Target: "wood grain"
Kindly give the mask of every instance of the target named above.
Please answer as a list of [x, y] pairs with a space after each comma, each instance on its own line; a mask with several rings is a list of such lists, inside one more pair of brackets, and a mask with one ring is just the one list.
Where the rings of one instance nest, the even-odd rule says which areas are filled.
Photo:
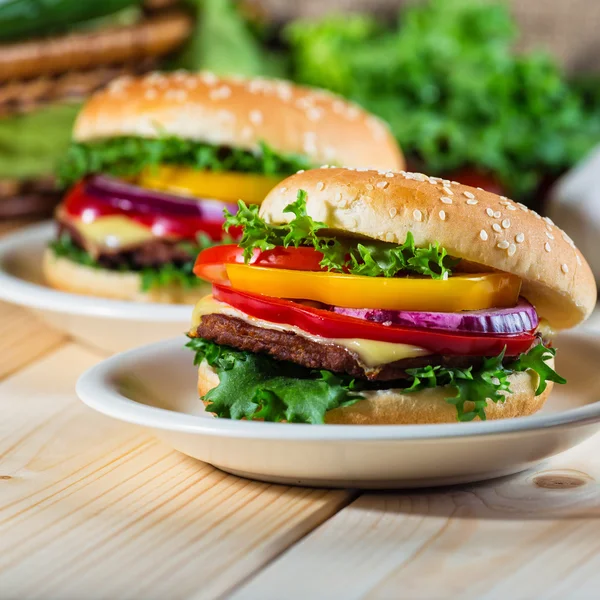
[[[533, 472], [480, 484], [423, 493], [366, 494], [362, 496], [283, 555], [232, 596], [236, 600], [256, 598], [280, 598], [284, 588], [288, 599], [326, 597], [345, 598], [465, 598], [499, 600], [507, 598], [597, 598], [600, 575], [600, 435], [582, 445], [550, 461]], [[298, 577], [299, 570], [311, 576]]]
[[174, 452], [141, 429], [95, 414], [76, 399], [73, 390], [77, 376], [99, 358], [71, 343], [0, 384], [0, 597], [81, 598], [187, 598], [193, 595], [209, 598], [220, 596], [252, 574], [347, 503], [351, 496], [346, 492], [293, 488], [257, 483], [230, 476]]
[[56, 348], [66, 339], [64, 335], [43, 324], [40, 320], [27, 310], [18, 306], [0, 302], [0, 380], [37, 359], [51, 350]]

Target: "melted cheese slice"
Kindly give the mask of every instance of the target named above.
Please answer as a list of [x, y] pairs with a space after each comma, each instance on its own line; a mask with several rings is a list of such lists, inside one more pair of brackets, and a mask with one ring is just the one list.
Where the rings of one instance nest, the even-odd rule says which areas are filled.
[[240, 319], [251, 325], [271, 330], [292, 332], [305, 338], [323, 344], [334, 344], [346, 348], [358, 357], [365, 367], [373, 368], [403, 359], [424, 356], [432, 353], [420, 347], [410, 345], [362, 339], [346, 338], [341, 339], [335, 338], [328, 338], [312, 335], [295, 326], [270, 322], [252, 317], [225, 303], [219, 302], [211, 296], [206, 296], [197, 303], [194, 309], [192, 319], [192, 332], [196, 331], [203, 315], [220, 314]]
[[89, 223], [82, 219], [70, 217], [69, 222], [85, 239], [97, 246], [113, 249], [118, 249], [139, 244], [146, 241], [153, 239], [153, 234], [151, 229], [126, 217], [117, 215], [99, 217]]

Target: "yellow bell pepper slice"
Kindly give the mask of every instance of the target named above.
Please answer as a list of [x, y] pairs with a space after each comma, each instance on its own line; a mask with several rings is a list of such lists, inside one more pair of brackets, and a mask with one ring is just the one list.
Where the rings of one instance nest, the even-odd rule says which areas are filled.
[[196, 170], [192, 168], [166, 165], [145, 168], [138, 176], [138, 184], [146, 188], [199, 198], [210, 198], [227, 202], [236, 202], [241, 199], [248, 203], [260, 204], [271, 189], [281, 181], [283, 177], [261, 175], [249, 173], [206, 171]]
[[518, 300], [521, 284], [520, 278], [505, 273], [463, 274], [453, 276], [445, 280], [415, 277], [401, 277], [395, 278], [371, 277], [339, 273], [301, 271], [261, 267], [239, 264], [226, 264], [226, 270], [233, 289], [250, 293], [279, 298], [311, 300], [342, 307], [439, 312], [453, 312], [515, 306]]

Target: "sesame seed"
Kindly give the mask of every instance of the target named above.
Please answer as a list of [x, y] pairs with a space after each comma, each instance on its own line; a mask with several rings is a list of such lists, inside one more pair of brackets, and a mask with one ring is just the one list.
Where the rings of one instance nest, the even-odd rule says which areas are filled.
[[422, 213], [419, 209], [415, 209], [413, 212], [413, 216], [418, 222], [422, 221]]
[[227, 99], [231, 94], [231, 89], [227, 86], [224, 85], [220, 87], [212, 90], [209, 94], [210, 99], [212, 100]]
[[488, 235], [486, 231], [485, 230], [481, 230], [479, 235], [482, 240], [485, 241], [488, 239]]
[[300, 170], [299, 170], [295, 173], [299, 174], [303, 173], [306, 171], [302, 169]]
[[522, 211], [527, 212], [529, 211], [528, 207], [521, 203], [517, 202], [517, 205]]
[[508, 229], [510, 227], [511, 223], [509, 219], [504, 219], [502, 222], [502, 226], [504, 229]]
[[507, 199], [507, 197], [505, 196], [500, 196], [501, 200], [506, 201]]
[[487, 208], [486, 211], [486, 212], [489, 217], [493, 217], [494, 216], [494, 212], [491, 208]]
[[495, 211], [493, 215], [495, 219], [496, 218], [500, 218], [501, 216], [501, 212], [499, 211]]
[[515, 253], [517, 248], [515, 244], [511, 243], [508, 248], [507, 252], [509, 256], [513, 256]]
[[453, 191], [451, 189], [447, 187], [443, 187], [443, 192], [449, 196], [453, 196]]
[[463, 193], [465, 197], [471, 199], [475, 198], [474, 194], [468, 191], [464, 191]]
[[340, 192], [338, 192], [335, 197], [336, 202], [340, 203], [342, 200], [342, 193]]
[[466, 204], [471, 205], [476, 205], [478, 204], [478, 200], [474, 199], [468, 199], [466, 202]]
[[517, 209], [514, 205], [510, 204], [506, 204], [506, 208], [509, 210], [514, 211], [518, 210]]
[[518, 233], [515, 237], [515, 241], [518, 243], [522, 243], [524, 241], [525, 237], [523, 233]]
[[554, 222], [548, 217], [543, 217], [543, 219], [548, 225], [553, 226], [554, 224]]
[[391, 232], [386, 232], [385, 237], [384, 235], [385, 241], [390, 242], [390, 243], [395, 241], [395, 237], [393, 233]]
[[391, 207], [393, 208], [390, 208], [389, 213], [390, 217], [393, 218], [397, 215], [397, 209], [395, 207]]
[[319, 181], [316, 186], [316, 188], [318, 191], [322, 191], [323, 190], [325, 186], [323, 182], [321, 181]]
[[316, 121], [320, 119], [321, 118], [323, 114], [323, 110], [321, 108], [315, 107], [311, 107], [311, 108], [307, 110], [307, 118], [312, 121]]
[[561, 267], [561, 271], [566, 274], [568, 273], [569, 269], [567, 264], [562, 264]]
[[249, 114], [249, 118], [251, 122], [255, 125], [260, 125], [263, 121], [263, 115], [261, 111], [259, 110], [251, 110]]
[[582, 262], [580, 256], [577, 254], [576, 253], [576, 258], [578, 265], [582, 266]]
[[448, 204], [452, 204], [452, 199], [448, 197], [443, 196], [440, 198], [443, 203]]
[[555, 239], [553, 235], [553, 234], [548, 231], [545, 231], [546, 235], [550, 240], [554, 240]]
[[281, 192], [283, 193], [287, 191], [287, 187], [281, 187], [280, 189], [280, 193]]
[[394, 177], [394, 173], [390, 171], [389, 171], [384, 175], [388, 178], [390, 178]]
[[348, 119], [353, 120], [357, 118], [359, 116], [360, 112], [358, 108], [354, 106], [349, 106], [346, 111], [346, 115]]
[[377, 188], [384, 189], [388, 187], [389, 186], [389, 182], [385, 181], [379, 181], [376, 185]]
[[503, 231], [498, 223], [494, 223], [492, 226], [492, 228], [495, 232], [500, 233]]
[[216, 84], [218, 80], [217, 76], [214, 73], [210, 72], [205, 72], [200, 74], [200, 79], [207, 85], [211, 86]]
[[544, 248], [546, 251], [547, 252], [551, 252], [551, 247], [549, 243], [547, 241], [544, 246]]
[[446, 218], [446, 214], [444, 210], [440, 210], [439, 213], [439, 215], [440, 219], [444, 221]]
[[506, 240], [501, 240], [497, 245], [498, 248], [503, 249], [508, 249], [509, 247], [509, 242]]
[[367, 190], [372, 191], [374, 188], [375, 187], [371, 184], [369, 183], [368, 182], [365, 186]]

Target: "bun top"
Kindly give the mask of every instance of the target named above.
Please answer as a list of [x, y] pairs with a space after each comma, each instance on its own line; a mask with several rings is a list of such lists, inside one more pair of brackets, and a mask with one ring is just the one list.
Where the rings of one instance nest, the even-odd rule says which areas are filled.
[[422, 246], [436, 241], [452, 255], [485, 268], [512, 273], [522, 279], [522, 295], [535, 305], [539, 315], [555, 329], [569, 328], [587, 318], [593, 309], [596, 301], [596, 285], [589, 266], [569, 236], [555, 225], [549, 218], [541, 216], [519, 203], [483, 190], [416, 173], [344, 168], [322, 168], [299, 173], [286, 179], [271, 191], [261, 206], [260, 213], [267, 221], [277, 225], [288, 221], [294, 216], [282, 210], [295, 199], [299, 189], [307, 191], [307, 212], [313, 219], [325, 222], [334, 232], [402, 244], [410, 230], [417, 246]]
[[84, 106], [75, 123], [74, 139], [81, 142], [120, 136], [135, 136], [153, 138], [165, 135], [254, 151], [259, 149], [259, 143], [263, 141], [279, 152], [305, 155], [317, 165], [323, 163], [400, 170], [404, 165], [402, 153], [383, 121], [328, 91], [297, 86], [283, 80], [249, 79], [234, 77], [221, 78], [209, 72], [191, 73], [180, 71], [168, 74], [154, 73], [138, 78], [122, 77], [115, 80], [105, 89], [93, 95]]

